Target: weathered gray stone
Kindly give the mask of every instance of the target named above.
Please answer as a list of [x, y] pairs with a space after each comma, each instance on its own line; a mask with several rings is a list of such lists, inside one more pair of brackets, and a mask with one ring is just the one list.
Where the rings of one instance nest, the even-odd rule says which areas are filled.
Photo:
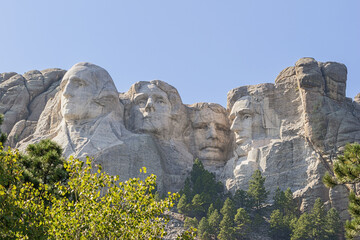
[[339, 210], [346, 219], [347, 189], [341, 187], [330, 190], [324, 187], [321, 179], [326, 171], [330, 171], [334, 160], [347, 142], [360, 142], [360, 95], [356, 96], [354, 100], [345, 97], [347, 70], [343, 64], [332, 62], [321, 63], [312, 58], [301, 58], [296, 64], [281, 71], [275, 80], [275, 84], [270, 83], [240, 87], [230, 90], [227, 97], [227, 110], [215, 103], [198, 103], [191, 105], [184, 105], [178, 92], [174, 87], [160, 80], [137, 82], [125, 93], [118, 93], [109, 74], [102, 68], [90, 63], [78, 63], [66, 72], [60, 69], [34, 70], [21, 75], [14, 73], [0, 73], [0, 112], [6, 116], [1, 130], [9, 134], [8, 145], [24, 150], [28, 144], [48, 138], [58, 142], [64, 149], [65, 158], [71, 155], [83, 159], [87, 156], [93, 156], [96, 162], [101, 163], [108, 173], [120, 175], [121, 181], [131, 177], [139, 176], [139, 169], [144, 166], [152, 173], [158, 175], [158, 186], [161, 191], [178, 191], [182, 186], [191, 169], [194, 158], [199, 158], [207, 169], [215, 173], [218, 179], [224, 182], [228, 190], [233, 192], [238, 189], [246, 189], [253, 170], [260, 169], [266, 178], [265, 184], [270, 193], [269, 202], [278, 186], [283, 190], [290, 187], [298, 199], [302, 210], [307, 211], [318, 196]]

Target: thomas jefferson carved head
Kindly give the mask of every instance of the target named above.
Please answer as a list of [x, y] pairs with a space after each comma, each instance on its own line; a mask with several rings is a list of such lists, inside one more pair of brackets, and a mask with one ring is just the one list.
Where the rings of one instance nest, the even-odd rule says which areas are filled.
[[143, 81], [134, 84], [130, 89], [128, 93], [131, 102], [127, 120], [127, 125], [129, 129], [136, 132], [149, 133], [157, 136], [161, 138], [180, 135], [186, 121], [186, 112], [179, 95], [176, 89], [163, 81], [155, 80], [148, 82]]

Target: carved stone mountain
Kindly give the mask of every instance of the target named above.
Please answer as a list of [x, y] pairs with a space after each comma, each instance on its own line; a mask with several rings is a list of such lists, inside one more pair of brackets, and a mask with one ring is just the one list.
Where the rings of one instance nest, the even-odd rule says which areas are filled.
[[63, 147], [65, 157], [72, 155], [82, 159], [90, 155], [109, 173], [119, 175], [122, 180], [139, 175], [139, 169], [144, 166], [152, 173], [158, 175], [158, 186], [161, 191], [178, 191], [183, 185], [195, 158], [199, 158], [207, 169], [215, 173], [218, 179], [224, 183], [229, 191], [247, 188], [253, 170], [260, 169], [266, 178], [266, 186], [272, 195], [278, 185], [283, 190], [290, 187], [298, 198], [303, 210], [307, 210], [318, 196], [337, 208], [346, 218], [347, 189], [341, 186], [330, 190], [324, 187], [321, 181], [323, 174], [331, 169], [332, 163], [343, 146], [348, 142], [360, 142], [360, 99], [359, 95], [353, 100], [345, 96], [347, 72], [345, 65], [333, 62], [320, 63], [311, 58], [302, 58], [294, 66], [284, 69], [275, 80], [275, 84], [268, 83], [251, 86], [244, 86], [230, 90], [227, 97], [227, 109], [216, 103], [197, 103], [190, 105], [183, 104], [179, 92], [172, 86], [160, 80], [137, 82], [125, 93], [118, 93], [112, 79], [105, 69], [90, 63], [78, 63], [68, 70], [52, 69], [41, 71], [31, 71], [21, 75], [14, 73], [4, 73], [0, 75], [0, 112], [4, 114], [5, 120], [1, 130], [9, 134], [8, 145], [24, 150], [29, 143], [34, 143], [46, 138], [56, 141]]

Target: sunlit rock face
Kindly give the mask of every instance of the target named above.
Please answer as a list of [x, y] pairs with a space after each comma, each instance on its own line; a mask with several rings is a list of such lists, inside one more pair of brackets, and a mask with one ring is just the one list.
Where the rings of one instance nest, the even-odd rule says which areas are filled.
[[232, 137], [230, 133], [229, 124], [226, 109], [219, 104], [211, 103], [197, 103], [189, 106], [189, 115], [191, 123], [191, 135], [190, 148], [195, 158], [201, 160], [204, 165], [204, 167], [210, 171], [216, 172], [224, 166], [228, 158]]
[[224, 183], [229, 191], [233, 192], [239, 189], [247, 189], [249, 180], [254, 170], [259, 169], [266, 178], [266, 186], [270, 192], [270, 200], [277, 186], [283, 190], [290, 187], [297, 197], [302, 209], [307, 210], [318, 196], [339, 209], [345, 218], [347, 189], [340, 187], [330, 190], [325, 188], [321, 180], [324, 173], [331, 169], [332, 163], [343, 146], [348, 142], [360, 142], [360, 97], [356, 96], [354, 100], [345, 97], [347, 70], [343, 64], [332, 62], [321, 63], [311, 58], [301, 58], [293, 67], [289, 67], [280, 72], [274, 84], [269, 83], [250, 86], [242, 86], [228, 91], [226, 108], [214, 103], [197, 103], [190, 105], [184, 105], [176, 88], [160, 80], [136, 82], [126, 93], [118, 93], [112, 79], [105, 69], [90, 63], [78, 63], [67, 71], [59, 69], [49, 69], [42, 71], [33, 70], [22, 75], [14, 73], [0, 73], [0, 111], [6, 117], [1, 130], [9, 134], [7, 145], [24, 150], [29, 143], [34, 143], [46, 138], [56, 141], [63, 147], [65, 157], [72, 155], [83, 159], [87, 156], [93, 156], [96, 162], [101, 163], [107, 172], [119, 175], [122, 180], [139, 175], [139, 169], [144, 166], [148, 168], [148, 174], [155, 173], [158, 177], [158, 188], [162, 191], [179, 191], [190, 171], [195, 158], [200, 159], [208, 170], [214, 172], [218, 179]]
[[172, 191], [179, 191], [183, 185], [186, 178], [191, 169], [193, 162], [193, 155], [190, 153], [186, 134], [185, 133], [189, 125], [186, 108], [182, 101], [178, 91], [172, 86], [160, 80], [155, 80], [148, 82], [138, 82], [131, 86], [128, 92], [120, 95], [121, 102], [125, 105], [125, 126], [134, 133], [140, 133], [148, 135], [156, 144], [161, 160], [165, 188]]

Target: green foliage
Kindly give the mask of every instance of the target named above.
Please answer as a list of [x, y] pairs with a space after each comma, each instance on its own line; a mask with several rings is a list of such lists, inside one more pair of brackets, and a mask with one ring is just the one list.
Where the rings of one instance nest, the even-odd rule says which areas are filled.
[[281, 191], [279, 187], [275, 191], [274, 201], [274, 205], [275, 209], [272, 213], [270, 217], [270, 236], [274, 239], [283, 239], [285, 240], [290, 238], [292, 231], [291, 227], [292, 223], [296, 222], [297, 218], [296, 217], [297, 207], [293, 199], [293, 193], [289, 187], [285, 192]]
[[254, 207], [254, 198], [253, 200], [251, 196], [249, 196], [247, 192], [241, 189], [240, 189], [236, 191], [233, 197], [233, 200], [236, 208], [244, 208], [248, 210], [249, 210]]
[[[334, 163], [333, 168], [334, 176], [327, 172], [323, 179], [324, 184], [329, 187], [332, 187], [338, 184], [355, 184], [360, 182], [360, 144], [356, 143], [351, 144], [347, 144], [344, 151], [343, 155], [339, 155]], [[351, 220], [346, 222], [345, 228], [346, 230], [346, 236], [348, 239], [352, 239], [360, 235], [360, 196], [357, 196], [354, 192], [350, 192], [349, 197], [349, 212], [351, 216]]]
[[156, 188], [156, 176], [152, 175], [148, 176], [144, 181], [137, 178], [132, 178], [125, 182], [121, 182], [117, 183], [118, 177], [101, 172], [101, 167], [96, 173], [92, 173], [93, 166], [89, 158], [88, 158], [85, 166], [83, 162], [70, 158], [69, 162], [64, 165], [70, 176], [67, 187], [56, 185], [64, 196], [68, 193], [74, 193], [74, 201], [67, 199], [69, 198], [52, 199], [52, 207], [49, 214], [50, 218], [50, 222], [49, 237], [58, 239], [62, 238], [89, 239], [115, 239], [147, 239], [155, 237], [162, 237], [166, 234], [164, 229], [167, 219], [163, 217], [164, 211], [173, 206], [173, 201], [178, 197], [177, 194], [169, 194], [166, 199], [159, 201], [155, 201], [152, 191]]
[[182, 213], [192, 217], [196, 217], [200, 219], [205, 216], [206, 216], [207, 210], [211, 204], [216, 205], [214, 206], [220, 205], [219, 201], [221, 202], [223, 195], [224, 188], [221, 182], [217, 182], [213, 173], [211, 173], [204, 169], [203, 164], [197, 159], [195, 159], [192, 170], [190, 174], [190, 177], [186, 179], [184, 188], [180, 191], [181, 197], [177, 207], [180, 213]]
[[213, 236], [217, 236], [219, 233], [219, 226], [221, 221], [221, 217], [217, 209], [215, 209], [210, 215], [208, 218], [208, 221], [210, 229], [209, 233]]
[[205, 216], [206, 208], [205, 210], [205, 206], [204, 208], [205, 203], [202, 196], [198, 194], [196, 194], [193, 198], [191, 204], [192, 213], [193, 215], [198, 217], [201, 216]]
[[304, 239], [326, 240], [329, 239], [336, 239], [340, 236], [342, 227], [340, 219], [337, 211], [333, 208], [326, 212], [324, 208], [323, 202], [318, 198], [315, 202], [310, 214], [306, 213], [302, 214], [298, 220], [293, 222], [293, 232], [291, 236], [291, 240]]
[[[168, 220], [165, 213], [173, 204], [178, 195], [169, 193], [165, 199], [156, 201], [153, 193], [156, 185], [156, 176], [151, 175], [142, 180], [138, 178], [132, 178], [125, 182], [118, 182], [118, 177], [109, 175], [101, 171], [100, 165], [94, 168], [89, 158], [85, 163], [72, 158], [65, 164], [65, 168], [69, 175], [68, 185], [63, 185], [59, 182], [53, 185], [58, 189], [61, 197], [56, 197], [49, 192], [48, 185], [44, 185], [40, 182], [36, 189], [31, 182], [22, 183], [22, 169], [19, 163], [20, 157], [18, 153], [10, 151], [4, 152], [1, 148], [0, 160], [0, 239], [159, 239], [166, 235], [164, 228]], [[178, 239], [193, 239], [195, 235], [195, 229], [191, 228], [182, 234]], [[63, 197], [71, 194], [73, 198]], [[142, 171], [146, 172], [145, 167]]]
[[360, 196], [357, 196], [352, 190], [349, 195], [349, 205], [348, 209], [351, 216], [351, 220], [346, 222], [345, 226], [346, 232], [346, 236], [348, 239], [352, 239], [360, 235]]
[[250, 217], [247, 213], [245, 209], [241, 208], [239, 208], [234, 218], [235, 228], [235, 233], [236, 239], [246, 239], [251, 229], [251, 222]]
[[312, 239], [311, 236], [312, 231], [311, 218], [309, 214], [307, 213], [303, 213], [297, 221], [293, 223], [293, 232], [291, 236], [291, 240], [303, 240]]
[[343, 228], [339, 214], [336, 210], [335, 208], [331, 208], [327, 213], [326, 218], [326, 226], [327, 226], [326, 230], [328, 238], [329, 239], [338, 239], [341, 234], [341, 229], [343, 229]]
[[194, 217], [195, 218], [187, 217], [186, 216], [184, 223], [184, 227], [187, 228], [197, 228], [199, 223], [198, 224], [198, 220]]
[[180, 213], [186, 214], [188, 212], [189, 208], [189, 204], [187, 202], [187, 198], [185, 194], [183, 194], [180, 199], [177, 205], [177, 208]]
[[229, 198], [228, 197], [225, 201], [223, 206], [221, 210], [220, 211], [220, 212], [223, 216], [227, 215], [232, 219], [233, 219], [235, 214], [236, 214], [236, 209], [235, 211], [234, 205], [231, 199]]
[[49, 192], [56, 193], [55, 183], [59, 182], [61, 183], [65, 183], [69, 177], [68, 173], [64, 167], [65, 160], [62, 156], [62, 148], [56, 143], [50, 140], [42, 140], [38, 143], [28, 145], [26, 150], [27, 154], [22, 155], [20, 160], [23, 168], [23, 173], [24, 181], [27, 182], [33, 183], [36, 188], [41, 184], [45, 184], [48, 185]]
[[204, 240], [209, 240], [211, 239], [210, 234], [210, 227], [207, 219], [205, 218], [207, 217], [203, 217], [199, 223], [198, 228], [198, 235], [199, 239]]
[[264, 185], [265, 181], [265, 177], [262, 177], [260, 170], [255, 170], [249, 182], [249, 188], [247, 192], [248, 196], [249, 196], [254, 200], [254, 204], [256, 209], [260, 209], [262, 205], [266, 200], [268, 195], [268, 190], [267, 192]]
[[234, 224], [234, 222], [229, 215], [224, 215], [222, 220], [220, 223], [220, 231], [218, 237], [218, 239], [223, 240], [227, 240], [234, 239], [235, 235], [235, 230], [233, 226]]
[[290, 237], [292, 230], [290, 224], [292, 219], [289, 219], [289, 217], [284, 216], [282, 212], [278, 209], [277, 209], [272, 212], [272, 213], [270, 217], [270, 236], [274, 239], [285, 240], [290, 239]]
[[[3, 146], [7, 139], [7, 134], [1, 132], [1, 129], [0, 131], [0, 142], [2, 146]], [[4, 115], [2, 114], [0, 114], [0, 126], [1, 126], [4, 120]]]
[[0, 239], [16, 239], [20, 238], [27, 239], [44, 239], [47, 228], [45, 221], [45, 211], [47, 210], [42, 199], [47, 199], [46, 186], [41, 185], [36, 190], [31, 183], [22, 184], [22, 169], [19, 163], [19, 153], [16, 151], [12, 151], [9, 149], [5, 152], [1, 146], [0, 151], [0, 231]]

